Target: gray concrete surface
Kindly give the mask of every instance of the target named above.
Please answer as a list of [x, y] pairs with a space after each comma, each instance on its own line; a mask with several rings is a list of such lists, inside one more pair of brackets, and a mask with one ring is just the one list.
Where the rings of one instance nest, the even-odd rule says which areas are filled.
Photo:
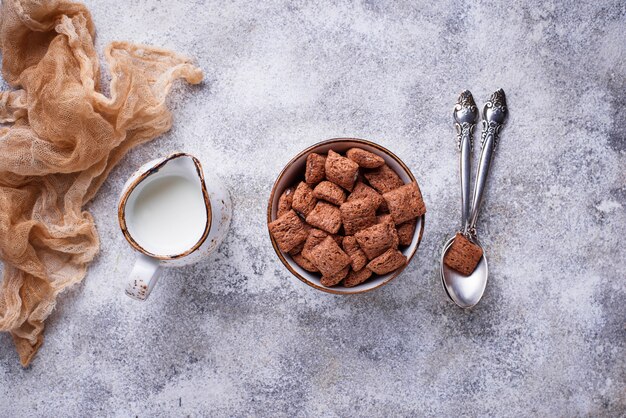
[[[626, 414], [626, 244], [626, 7], [623, 1], [579, 2], [551, 1], [406, 2], [205, 1], [88, 1], [97, 25], [99, 48], [116, 39], [164, 46], [194, 57], [207, 75], [203, 86], [177, 86], [170, 99], [176, 122], [171, 132], [131, 152], [117, 167], [89, 208], [97, 220], [103, 247], [83, 283], [63, 294], [47, 326], [46, 341], [29, 369], [21, 369], [9, 335], [0, 334], [0, 416], [575, 416], [617, 416]], [[418, 177], [428, 208], [423, 242], [413, 262], [395, 282], [372, 293], [351, 297], [329, 296], [293, 279], [274, 254], [266, 232], [265, 213], [270, 187], [283, 165], [299, 150], [322, 139], [352, 135], [376, 141], [398, 154]], [[114, 208], [124, 180], [144, 161], [180, 149], [194, 153], [231, 188], [235, 209], [231, 232], [219, 252], [207, 262], [166, 273], [148, 302], [141, 304], [122, 294], [134, 256], [119, 230]], [[499, 86], [508, 94], [511, 119], [503, 132], [479, 228], [489, 256], [491, 276], [483, 302], [469, 313], [448, 303], [437, 279], [439, 249], [459, 219], [459, 193], [451, 109], [459, 91], [468, 87], [481, 103]]]

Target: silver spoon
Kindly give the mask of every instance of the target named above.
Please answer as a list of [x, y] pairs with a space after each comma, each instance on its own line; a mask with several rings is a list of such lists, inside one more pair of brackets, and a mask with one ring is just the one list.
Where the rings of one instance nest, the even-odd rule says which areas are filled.
[[[469, 219], [469, 225], [462, 225], [462, 231], [470, 240], [482, 248], [477, 236], [476, 225], [488, 176], [492, 158], [499, 138], [499, 133], [507, 117], [507, 109], [504, 91], [499, 88], [491, 97], [483, 109], [483, 130], [481, 138], [482, 148], [474, 190], [471, 215]], [[461, 308], [471, 308], [479, 302], [485, 290], [488, 278], [488, 265], [484, 250], [482, 257], [473, 273], [469, 276], [465, 276], [451, 269], [444, 264], [443, 260], [453, 241], [453, 236], [443, 247], [441, 262], [441, 277], [444, 288], [449, 297]], [[464, 180], [463, 161], [461, 162], [462, 190]], [[455, 106], [455, 119], [457, 114]]]
[[[471, 154], [473, 147], [473, 133], [479, 114], [478, 110], [472, 95], [468, 90], [463, 90], [459, 96], [453, 111], [453, 116], [457, 133], [457, 147], [460, 152], [459, 164], [461, 185], [461, 232], [467, 233], [467, 225], [470, 215], [470, 186], [471, 164]], [[441, 271], [442, 285], [449, 298], [454, 301], [444, 279], [443, 270]], [[454, 239], [454, 235], [445, 243], [442, 258]]]

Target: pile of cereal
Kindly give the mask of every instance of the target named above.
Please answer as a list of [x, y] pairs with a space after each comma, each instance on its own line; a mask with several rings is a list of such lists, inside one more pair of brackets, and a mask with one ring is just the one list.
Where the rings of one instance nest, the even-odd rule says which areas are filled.
[[305, 270], [321, 274], [321, 283], [325, 286], [334, 286], [341, 283], [346, 287], [353, 287], [369, 279], [373, 274], [384, 275], [404, 266], [407, 262], [406, 256], [398, 248], [411, 244], [418, 218], [427, 212], [417, 183], [404, 184], [400, 177], [377, 155], [359, 148], [352, 148], [343, 156], [331, 150], [325, 156], [314, 153], [308, 154], [304, 181], [282, 192], [278, 204], [277, 219], [269, 224], [270, 231], [280, 250], [289, 254], [296, 263]]

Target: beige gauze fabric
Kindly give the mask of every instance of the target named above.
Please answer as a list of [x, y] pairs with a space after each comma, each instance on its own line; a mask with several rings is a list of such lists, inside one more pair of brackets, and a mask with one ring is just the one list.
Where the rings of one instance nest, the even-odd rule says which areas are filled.
[[170, 128], [172, 119], [164, 101], [174, 80], [181, 78], [192, 84], [201, 83], [203, 73], [186, 58], [165, 50], [122, 42], [114, 42], [106, 48], [105, 55], [111, 71], [110, 98], [100, 92], [100, 65], [94, 45], [95, 28], [90, 13], [84, 5], [63, 0], [32, 1], [3, 0], [0, 19], [0, 44], [3, 78], [14, 90], [0, 93], [0, 244], [0, 256], [5, 267], [0, 290], [0, 329], [12, 334], [22, 365], [27, 366], [43, 341], [44, 322], [54, 308], [58, 294], [71, 285], [81, 281], [85, 275], [87, 266], [99, 250], [99, 241], [93, 218], [81, 208], [94, 196], [111, 170], [130, 148], [154, 138]]

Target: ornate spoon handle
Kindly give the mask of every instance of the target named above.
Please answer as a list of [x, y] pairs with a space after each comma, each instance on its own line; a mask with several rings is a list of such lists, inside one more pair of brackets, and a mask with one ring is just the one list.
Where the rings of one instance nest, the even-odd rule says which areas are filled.
[[508, 113], [504, 91], [500, 89], [494, 93], [485, 105], [483, 109], [483, 121], [482, 119], [483, 130], [481, 139], [482, 147], [481, 153], [475, 185], [472, 206], [472, 212], [468, 228], [468, 232], [475, 237], [476, 233], [476, 226], [484, 192], [487, 182], [491, 163], [499, 137], [499, 133], [506, 119]]
[[471, 94], [468, 90], [464, 90], [460, 95], [455, 106], [453, 114], [455, 122], [455, 127], [457, 131], [457, 145], [460, 151], [460, 157], [459, 162], [460, 166], [461, 200], [462, 205], [461, 212], [462, 218], [461, 231], [467, 233], [467, 224], [470, 214], [470, 186], [471, 164], [471, 153], [473, 146], [473, 139], [472, 137], [478, 113], [477, 107]]

